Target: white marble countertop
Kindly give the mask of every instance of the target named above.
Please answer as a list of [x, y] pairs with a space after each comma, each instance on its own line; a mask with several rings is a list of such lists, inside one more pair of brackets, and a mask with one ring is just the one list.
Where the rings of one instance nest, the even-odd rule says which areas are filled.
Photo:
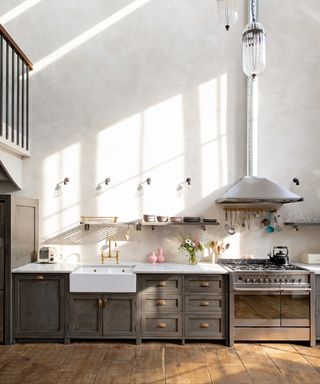
[[314, 264], [298, 263], [293, 263], [296, 265], [306, 269], [310, 271], [315, 273], [316, 274], [320, 274], [320, 264]]
[[[133, 273], [149, 273], [153, 274], [157, 273], [176, 274], [214, 274], [218, 273], [227, 275], [228, 271], [218, 264], [205, 263], [201, 263], [194, 265], [175, 263], [158, 263], [154, 264], [130, 261], [131, 262], [121, 262], [118, 266], [134, 266]], [[75, 269], [84, 265], [92, 266], [99, 264], [88, 263], [70, 264], [64, 263], [46, 264], [30, 263], [18, 268], [13, 268], [12, 273], [72, 273]], [[103, 264], [107, 266], [115, 266], [115, 264]]]

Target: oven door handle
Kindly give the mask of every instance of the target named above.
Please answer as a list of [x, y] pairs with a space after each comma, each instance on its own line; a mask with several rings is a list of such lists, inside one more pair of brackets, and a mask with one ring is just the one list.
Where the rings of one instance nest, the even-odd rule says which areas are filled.
[[290, 292], [297, 293], [302, 292], [300, 293], [307, 292], [311, 292], [311, 288], [282, 288], [282, 291], [285, 292]]
[[234, 288], [234, 291], [237, 292], [272, 292], [279, 293], [281, 292], [281, 288], [274, 287], [276, 288]]

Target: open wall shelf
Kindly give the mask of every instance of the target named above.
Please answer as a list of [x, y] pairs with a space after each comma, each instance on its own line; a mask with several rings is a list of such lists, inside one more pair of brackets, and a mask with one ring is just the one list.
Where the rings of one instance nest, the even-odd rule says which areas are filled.
[[299, 227], [313, 227], [320, 226], [320, 221], [316, 221], [318, 222], [285, 222], [284, 224], [287, 226], [291, 226], [298, 231]]

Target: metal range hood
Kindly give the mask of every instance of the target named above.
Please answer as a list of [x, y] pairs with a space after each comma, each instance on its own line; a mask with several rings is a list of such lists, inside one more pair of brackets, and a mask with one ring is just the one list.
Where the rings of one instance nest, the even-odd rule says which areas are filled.
[[274, 204], [278, 205], [279, 204], [290, 203], [303, 201], [303, 198], [292, 192], [280, 186], [265, 178], [260, 178], [252, 176], [247, 176], [242, 178], [237, 182], [221, 196], [215, 202], [219, 204], [243, 204], [248, 205], [252, 204], [257, 205]]
[[[257, 173], [257, 147], [258, 142], [257, 138], [258, 126], [258, 78], [247, 77], [247, 176], [243, 177], [237, 182], [221, 196], [216, 201], [217, 204], [222, 204], [231, 207], [231, 205], [237, 206], [254, 207], [269, 206], [267, 207], [277, 206], [286, 203], [290, 203], [303, 201], [303, 198], [292, 192], [280, 186], [265, 178], [256, 177]], [[250, 22], [255, 11], [258, 12], [258, 0], [256, 0], [256, 9], [253, 9], [253, 2], [249, 1], [248, 17]]]

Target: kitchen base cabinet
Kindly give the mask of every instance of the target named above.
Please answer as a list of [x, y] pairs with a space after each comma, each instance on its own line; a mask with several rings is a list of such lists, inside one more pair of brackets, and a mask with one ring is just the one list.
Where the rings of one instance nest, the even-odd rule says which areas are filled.
[[320, 340], [320, 275], [315, 275], [315, 325], [316, 339], [319, 340]]
[[14, 274], [14, 339], [64, 339], [65, 335], [65, 317], [66, 310], [65, 306], [66, 288], [68, 284], [68, 279], [67, 275], [53, 274]]
[[100, 336], [102, 333], [102, 300], [101, 295], [89, 294], [74, 294], [70, 296], [69, 301], [70, 319], [70, 323], [69, 327], [70, 337], [75, 336]]
[[181, 339], [183, 343], [189, 339], [215, 339], [220, 340], [226, 338], [226, 315], [225, 310], [226, 292], [226, 280], [224, 275], [172, 275], [159, 274], [155, 275], [140, 275], [138, 284], [139, 288], [139, 302], [140, 314], [141, 339], [146, 339], [150, 338], [159, 339]]
[[69, 294], [70, 322], [69, 328], [70, 332], [70, 338], [135, 338], [136, 334], [136, 299], [135, 294], [82, 294]]

